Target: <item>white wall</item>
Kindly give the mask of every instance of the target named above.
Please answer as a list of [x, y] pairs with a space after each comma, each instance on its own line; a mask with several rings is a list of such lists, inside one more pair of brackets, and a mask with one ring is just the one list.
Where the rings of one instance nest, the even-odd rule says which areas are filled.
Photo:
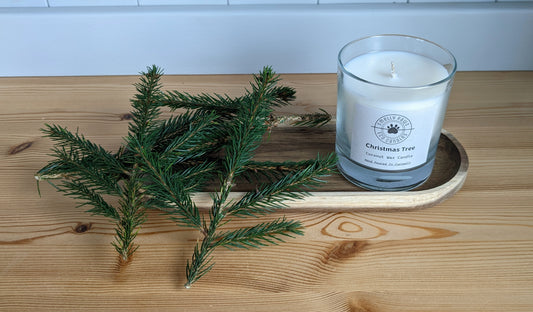
[[166, 74], [194, 74], [249, 73], [258, 71], [263, 65], [271, 65], [279, 73], [309, 73], [336, 72], [336, 54], [345, 43], [364, 36], [386, 33], [400, 33], [423, 37], [448, 48], [457, 58], [460, 70], [533, 70], [533, 2], [511, 3], [443, 3], [288, 5], [213, 5], [70, 7], [14, 8], [0, 8], [0, 76], [81, 75], [109, 75], [136, 74], [148, 65], [155, 64], [163, 67]]

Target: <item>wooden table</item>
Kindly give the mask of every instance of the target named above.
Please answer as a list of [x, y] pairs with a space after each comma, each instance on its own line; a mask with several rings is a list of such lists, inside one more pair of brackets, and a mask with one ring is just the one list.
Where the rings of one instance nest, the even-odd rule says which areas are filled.
[[[140, 247], [130, 265], [119, 267], [111, 243], [113, 226], [104, 218], [87, 214], [71, 199], [64, 197], [47, 184], [41, 186], [42, 198], [38, 196], [33, 175], [49, 158], [50, 140], [41, 137], [40, 129], [44, 123], [56, 123], [79, 129], [81, 133], [110, 149], [116, 148], [127, 130], [129, 103], [138, 77], [0, 78], [0, 311], [367, 311], [533, 311], [533, 72], [462, 72], [457, 74], [444, 127], [462, 142], [471, 160], [467, 181], [459, 193], [438, 206], [410, 212], [291, 212], [287, 216], [303, 221], [307, 234], [278, 246], [249, 251], [217, 249], [215, 253], [216, 267], [191, 289], [184, 289], [184, 266], [198, 237], [195, 232], [180, 228], [156, 213], [151, 213], [138, 238]], [[284, 82], [296, 88], [298, 99], [294, 111], [303, 112], [319, 106], [334, 114], [336, 102], [336, 76], [327, 75], [283, 75]], [[164, 79], [165, 89], [179, 89], [193, 93], [205, 91], [238, 95], [248, 82], [249, 76], [169, 76]], [[241, 220], [236, 225], [245, 226], [252, 221]]]

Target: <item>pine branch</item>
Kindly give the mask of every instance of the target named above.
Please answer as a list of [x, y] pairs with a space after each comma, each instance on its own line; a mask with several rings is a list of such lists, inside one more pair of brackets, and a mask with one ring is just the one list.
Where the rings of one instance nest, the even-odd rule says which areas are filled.
[[[205, 224], [202, 231], [204, 238], [201, 244], [196, 246], [191, 262], [187, 264], [187, 283], [184, 285], [188, 288], [202, 276], [212, 268], [211, 254], [217, 246], [236, 247], [259, 247], [280, 242], [283, 236], [290, 237], [295, 234], [302, 234], [300, 223], [283, 219], [267, 223], [262, 223], [252, 227], [229, 232], [218, 233], [218, 229], [229, 216], [253, 216], [270, 212], [280, 207], [283, 200], [301, 198], [306, 194], [302, 192], [296, 193], [291, 191], [316, 185], [322, 177], [332, 170], [335, 162], [335, 156], [330, 156], [324, 159], [318, 159], [303, 169], [287, 175], [276, 182], [264, 185], [254, 192], [250, 192], [235, 204], [227, 203], [228, 196], [233, 186], [234, 180], [245, 172], [252, 161], [253, 153], [258, 146], [268, 128], [266, 122], [274, 107], [282, 104], [276, 96], [279, 89], [275, 85], [280, 78], [267, 66], [259, 75], [254, 76], [254, 83], [247, 95], [242, 98], [241, 108], [235, 113], [233, 125], [228, 129], [228, 142], [224, 148], [225, 156], [222, 162], [222, 173], [220, 177], [220, 188], [219, 192], [212, 194], [213, 203], [210, 213], [209, 225]], [[288, 162], [286, 166], [295, 166], [294, 162]]]
[[231, 205], [227, 210], [228, 215], [241, 216], [255, 216], [265, 214], [284, 207], [283, 201], [301, 199], [306, 195], [304, 189], [311, 189], [324, 181], [321, 179], [329, 175], [336, 163], [336, 157], [332, 154], [323, 159], [318, 158], [310, 165], [300, 170], [288, 174], [281, 179], [273, 183], [265, 184], [251, 192], [247, 192], [241, 199]]
[[233, 231], [226, 231], [218, 233], [216, 237], [213, 240], [213, 247], [217, 247], [222, 246], [228, 248], [234, 247], [239, 248], [258, 248], [270, 245], [276, 245], [281, 242], [284, 242], [283, 237], [287, 237], [292, 238], [296, 235], [303, 235], [303, 227], [301, 223], [297, 221], [283, 219], [258, 224], [252, 227], [244, 228]]
[[[190, 187], [200, 184], [204, 177], [193, 170], [185, 172], [169, 175], [168, 173], [159, 162], [157, 157], [148, 151], [139, 149], [137, 151], [140, 155], [143, 171], [147, 174], [144, 178], [144, 188], [147, 194], [152, 198], [149, 206], [156, 205], [162, 209], [181, 225], [198, 229], [202, 229], [202, 224], [200, 214], [198, 209], [191, 199], [191, 193], [185, 188], [185, 183], [188, 183]], [[209, 165], [207, 164], [202, 169], [207, 174], [209, 171]]]
[[[266, 180], [271, 182], [279, 179], [291, 172], [304, 169], [315, 162], [315, 159], [299, 161], [285, 161], [281, 162], [263, 161], [254, 161], [253, 159], [244, 165], [240, 176], [250, 183], [254, 183], [258, 181], [262, 181]], [[222, 168], [222, 162], [223, 160], [217, 157], [207, 156], [198, 159], [190, 159], [174, 165], [172, 171], [177, 172], [198, 166], [202, 166], [205, 162], [208, 162], [212, 168], [211, 172], [219, 172]], [[194, 189], [200, 191], [202, 188], [196, 188]]]
[[[188, 145], [195, 150], [202, 150], [203, 154], [216, 151], [221, 147], [220, 142], [224, 142], [226, 134], [222, 129], [223, 128], [218, 122], [216, 112], [194, 111], [196, 112], [186, 111], [185, 113], [171, 117], [158, 125], [158, 129], [153, 131], [157, 133], [156, 142], [153, 147], [153, 151], [159, 153], [166, 151], [174, 146], [187, 141]], [[194, 136], [194, 131], [191, 131], [191, 127], [194, 127], [201, 131], [201, 137], [196, 137], [192, 138], [197, 145], [194, 145], [192, 140], [185, 139], [184, 136]]]
[[[53, 152], [54, 159], [39, 171], [36, 176], [37, 180], [57, 178], [64, 179], [58, 190], [80, 201], [80, 206], [89, 205], [93, 207], [88, 212], [105, 216], [116, 221], [115, 234], [115, 239], [112, 244], [120, 255], [123, 262], [127, 262], [138, 247], [133, 243], [139, 228], [145, 220], [145, 201], [142, 189], [142, 176], [137, 163], [136, 156], [131, 153], [127, 153], [127, 147], [121, 147], [115, 155], [88, 140], [82, 135], [70, 132], [66, 128], [55, 125], [47, 125], [43, 132], [56, 143]], [[131, 141], [134, 137], [142, 145], [151, 143], [154, 138], [149, 136], [157, 124], [156, 118], [160, 115], [159, 104], [161, 71], [153, 65], [140, 79], [140, 83], [135, 85], [138, 93], [132, 101], [133, 111], [133, 119], [129, 126], [129, 135], [126, 141]], [[117, 209], [104, 199], [103, 195], [111, 195], [119, 198]]]
[[[240, 97], [231, 98], [227, 95], [223, 95], [217, 94], [211, 95], [203, 93], [198, 95], [192, 95], [188, 93], [174, 90], [165, 92], [162, 101], [162, 105], [169, 107], [174, 110], [182, 108], [200, 110], [210, 112], [216, 111], [222, 118], [231, 118], [238, 112], [244, 102], [250, 101], [250, 93]], [[295, 98], [295, 91], [292, 87], [274, 85], [266, 90], [267, 96], [270, 100], [272, 106], [282, 106], [289, 105]], [[259, 75], [254, 76], [255, 83], [261, 83], [260, 78], [274, 72], [269, 68], [265, 68], [265, 71]], [[280, 79], [277, 77], [271, 82], [275, 83]], [[256, 85], [252, 85], [253, 90]]]
[[186, 169], [177, 171], [172, 175], [179, 177], [183, 182], [183, 187], [184, 191], [192, 193], [198, 192], [202, 190], [208, 182], [212, 181], [215, 176], [216, 168], [216, 163], [211, 161], [206, 161], [198, 164], [193, 167], [186, 168]]
[[122, 261], [128, 262], [132, 255], [139, 247], [133, 243], [138, 233], [138, 229], [145, 221], [145, 212], [143, 200], [143, 195], [141, 191], [142, 185], [138, 176], [139, 172], [134, 172], [131, 178], [124, 183], [124, 195], [119, 202], [120, 208], [120, 218], [117, 223], [115, 240], [112, 244], [121, 257]]
[[244, 167], [251, 159], [255, 150], [259, 145], [267, 129], [265, 122], [272, 111], [272, 106], [276, 106], [276, 99], [269, 91], [275, 87], [275, 83], [279, 80], [278, 76], [274, 74], [271, 68], [265, 67], [260, 74], [253, 77], [256, 84], [252, 84], [252, 91], [248, 97], [250, 101], [245, 101], [235, 118], [236, 120], [234, 125], [229, 131], [229, 141], [225, 148], [226, 154], [224, 161], [226, 180], [221, 184], [226, 185], [231, 185], [233, 178], [242, 172]]
[[253, 76], [254, 83], [250, 83], [253, 92], [248, 92], [258, 100], [270, 108], [289, 105], [291, 101], [295, 99], [295, 91], [293, 88], [286, 86], [279, 86], [275, 85], [280, 81], [280, 76], [275, 73], [271, 67], [267, 66], [258, 74]]
[[252, 84], [252, 90], [246, 100], [242, 102], [241, 107], [236, 114], [233, 126], [228, 130], [229, 140], [225, 148], [226, 155], [222, 164], [223, 169], [220, 178], [221, 187], [218, 193], [212, 194], [213, 204], [211, 209], [209, 226], [205, 225], [203, 230], [204, 238], [200, 246], [196, 245], [191, 262], [187, 264], [186, 276], [187, 280], [185, 287], [189, 287], [203, 275], [211, 269], [212, 265], [206, 265], [215, 246], [211, 242], [218, 228], [225, 216], [224, 205], [233, 185], [234, 178], [243, 171], [244, 165], [251, 160], [252, 154], [259, 144], [266, 129], [265, 120], [271, 112], [266, 92], [275, 84], [277, 78], [269, 68], [265, 68], [261, 74], [254, 77], [256, 84]]
[[[117, 183], [117, 178], [120, 171], [112, 163], [110, 166], [94, 161], [94, 157], [88, 156], [82, 157], [71, 150], [67, 150], [62, 146], [54, 147], [53, 151], [56, 158], [57, 164], [55, 172], [48, 172], [48, 176], [50, 173], [59, 174], [63, 177], [77, 180], [86, 186], [100, 193], [105, 193], [117, 196], [121, 194], [121, 190]], [[42, 179], [43, 175], [38, 175], [39, 179]]]
[[156, 121], [160, 114], [160, 101], [162, 97], [160, 79], [162, 75], [162, 71], [154, 65], [154, 66], [147, 68], [147, 72], [144, 72], [140, 78], [140, 83], [135, 84], [137, 93], [132, 101], [132, 106], [134, 110], [132, 112], [132, 121], [129, 126], [130, 136], [135, 137], [143, 143], [146, 143], [150, 141], [145, 135], [152, 127], [156, 126]]
[[265, 179], [270, 182], [277, 180], [292, 172], [304, 169], [315, 162], [314, 158], [310, 160], [296, 161], [273, 162], [271, 161], [251, 161], [246, 164], [245, 169], [241, 175], [244, 178], [249, 182], [260, 181]]
[[[146, 193], [152, 199], [147, 203], [151, 206], [157, 206], [168, 214], [171, 219], [184, 226], [201, 229], [202, 225], [198, 209], [191, 199], [190, 194], [195, 190], [203, 186], [207, 178], [211, 176], [210, 172], [213, 168], [212, 163], [206, 162], [199, 166], [180, 171], [171, 171], [175, 165], [189, 159], [200, 157], [208, 151], [208, 145], [215, 136], [216, 117], [215, 113], [197, 112], [187, 112], [179, 116], [171, 118], [167, 121], [147, 131], [145, 135], [157, 138], [160, 143], [156, 146], [145, 144], [136, 137], [130, 137], [128, 141], [129, 146], [138, 157], [139, 164], [146, 175], [143, 177]], [[147, 147], [154, 146], [153, 150]], [[161, 144], [164, 140], [166, 144]]]
[[183, 286], [188, 289], [197, 281], [208, 272], [211, 270], [214, 265], [211, 255], [213, 251], [212, 243], [210, 238], [206, 236], [201, 243], [196, 245], [194, 249], [191, 261], [187, 261], [186, 268], [187, 283]]
[[[154, 137], [149, 135], [154, 133], [158, 123], [157, 119], [160, 115], [160, 106], [159, 101], [161, 97], [161, 90], [160, 79], [163, 73], [159, 68], [153, 66], [147, 68], [147, 72], [143, 73], [140, 79], [140, 82], [135, 85], [137, 93], [132, 101], [132, 121], [129, 125], [129, 134], [125, 141], [131, 144], [132, 140], [136, 142], [141, 146], [147, 147], [153, 145]], [[124, 262], [127, 262], [138, 247], [134, 243], [139, 228], [145, 221], [145, 204], [144, 195], [142, 191], [143, 182], [141, 170], [139, 168], [139, 160], [134, 158], [130, 176], [125, 180], [124, 187], [124, 193], [119, 202], [120, 206], [121, 218], [117, 224], [114, 246]]]
[[[317, 186], [334, 167], [335, 156], [296, 162], [258, 162], [253, 160], [254, 154], [269, 129], [282, 123], [305, 126], [319, 126], [329, 121], [331, 116], [325, 112], [280, 118], [273, 115], [274, 108], [290, 104], [294, 99], [295, 92], [293, 88], [277, 85], [280, 79], [270, 67], [265, 67], [258, 75], [254, 75], [250, 86], [242, 96], [233, 98], [226, 95], [192, 95], [176, 91], [162, 92], [160, 82], [162, 70], [152, 65], [135, 85], [137, 93], [132, 100], [132, 118], [123, 144], [114, 155], [80, 135], [60, 126], [46, 125], [45, 134], [54, 141], [53, 159], [36, 174], [37, 180], [61, 179], [58, 190], [78, 201], [80, 206], [90, 206], [89, 212], [107, 217], [115, 222], [115, 238], [112, 244], [120, 256], [121, 262], [127, 263], [138, 248], [134, 241], [146, 218], [145, 211], [149, 208], [157, 208], [179, 225], [197, 229], [202, 236], [186, 266], [187, 282], [184, 286], [189, 287], [207, 273], [214, 265], [213, 252], [217, 247], [238, 248], [257, 248], [282, 242], [287, 238], [302, 234], [302, 224], [283, 218], [241, 229], [220, 231], [220, 228], [233, 218], [263, 215], [284, 206], [284, 201], [302, 198], [308, 189]], [[192, 198], [193, 193], [202, 190], [218, 176], [218, 191], [211, 194], [213, 203], [209, 215], [201, 215]], [[237, 180], [243, 178], [251, 180], [267, 178], [268, 183], [259, 184], [256, 189], [235, 201], [227, 200]], [[186, 111], [165, 120], [160, 120], [162, 106]], [[118, 198], [118, 204], [113, 205], [106, 199], [108, 195]]]
[[197, 158], [204, 155], [208, 149], [210, 143], [215, 136], [216, 122], [215, 123], [216, 115], [213, 113], [197, 113], [189, 114], [187, 113], [180, 116], [181, 118], [186, 119], [185, 123], [188, 124], [188, 129], [169, 143], [161, 155], [161, 159], [167, 160], [169, 167], [176, 163], [178, 163], [191, 158]]
[[92, 189], [88, 188], [85, 183], [79, 180], [64, 180], [62, 185], [58, 186], [58, 190], [64, 193], [68, 196], [72, 197], [80, 201], [79, 207], [87, 205], [94, 207], [86, 212], [88, 212], [97, 215], [101, 215], [113, 219], [117, 220], [120, 218], [119, 214], [116, 209], [105, 201], [102, 196]]
[[182, 108], [200, 110], [198, 111], [211, 112], [216, 111], [222, 118], [231, 118], [239, 108], [244, 99], [243, 97], [230, 98], [229, 96], [216, 94], [212, 95], [206, 94], [192, 95], [188, 93], [174, 90], [165, 92], [161, 104], [174, 110]]
[[[45, 135], [54, 141], [56, 146], [60, 146], [60, 149], [54, 151], [56, 156], [61, 159], [64, 158], [71, 158], [81, 160], [85, 163], [90, 163], [92, 167], [104, 168], [108, 174], [114, 175], [123, 173], [125, 169], [121, 163], [116, 159], [114, 155], [110, 153], [100, 146], [87, 139], [82, 135], [70, 132], [67, 128], [62, 127], [58, 125], [50, 125], [46, 124], [44, 129], [42, 129]], [[52, 161], [49, 165], [40, 170], [37, 174], [62, 174], [67, 173], [71, 169], [64, 163], [60, 161]], [[63, 150], [68, 150], [69, 156], [63, 157]]]

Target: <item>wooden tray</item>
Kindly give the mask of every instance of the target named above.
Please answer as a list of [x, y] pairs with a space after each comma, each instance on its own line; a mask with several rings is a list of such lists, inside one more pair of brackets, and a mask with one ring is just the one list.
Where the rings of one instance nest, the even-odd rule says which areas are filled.
[[[309, 196], [301, 200], [285, 202], [289, 211], [403, 211], [427, 208], [435, 205], [454, 195], [462, 186], [466, 178], [469, 163], [467, 155], [463, 147], [457, 139], [447, 131], [443, 129], [439, 143], [434, 168], [430, 177], [425, 183], [413, 190], [398, 192], [380, 192], [364, 190], [347, 181], [339, 174], [335, 174], [328, 178], [327, 183], [320, 187]], [[335, 131], [334, 126], [329, 125], [319, 129], [294, 128], [286, 127], [274, 130], [270, 137], [257, 152], [256, 159], [261, 160], [298, 160], [312, 158], [318, 153], [323, 155], [334, 151]], [[194, 197], [199, 208], [208, 209], [211, 205], [211, 200], [208, 193], [202, 193]], [[244, 185], [236, 188], [235, 192], [230, 195], [235, 198], [240, 197], [248, 188]]]

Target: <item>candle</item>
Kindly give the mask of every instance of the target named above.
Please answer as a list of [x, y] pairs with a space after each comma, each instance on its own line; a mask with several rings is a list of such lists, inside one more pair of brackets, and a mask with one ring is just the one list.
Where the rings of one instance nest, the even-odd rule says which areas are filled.
[[[444, 100], [445, 87], [437, 88], [421, 95], [410, 92], [396, 92], [399, 90], [368, 87], [359, 87], [352, 83], [346, 83], [344, 87], [346, 105], [350, 106], [352, 121], [347, 123], [347, 134], [351, 139], [351, 159], [369, 167], [386, 170], [403, 170], [418, 166], [426, 162], [431, 138], [428, 134], [433, 132]], [[348, 62], [345, 67], [346, 71], [358, 77], [371, 83], [391, 87], [417, 87], [432, 84], [444, 79], [448, 76], [447, 70], [439, 63], [423, 56], [401, 51], [386, 51], [365, 54], [357, 57]], [[364, 121], [376, 121], [370, 128]]]
[[[376, 51], [373, 44], [369, 51], [364, 51], [359, 47], [353, 49], [356, 53], [344, 48], [339, 57], [340, 63], [338, 92], [337, 137], [336, 147], [339, 158], [339, 169], [351, 181], [366, 188], [382, 190], [397, 190], [411, 188], [425, 181], [431, 171], [444, 116], [451, 82], [455, 66], [450, 66], [425, 55], [424, 50], [414, 44], [413, 51], [409, 51], [410, 41], [415, 40], [417, 44], [428, 44], [428, 42], [414, 37], [392, 36], [378, 36], [379, 40], [392, 39], [403, 42], [397, 50], [393, 47]], [[351, 44], [360, 45], [357, 41]], [[451, 76], [449, 69], [453, 67]], [[349, 57], [343, 56], [344, 51]]]

